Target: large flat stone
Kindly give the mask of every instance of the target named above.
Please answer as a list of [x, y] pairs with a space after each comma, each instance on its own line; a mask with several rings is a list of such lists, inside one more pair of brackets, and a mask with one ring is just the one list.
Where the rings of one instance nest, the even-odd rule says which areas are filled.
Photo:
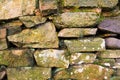
[[32, 27], [33, 27], [39, 24], [45, 23], [46, 19], [47, 18], [43, 18], [40, 16], [23, 16], [18, 18], [23, 22], [25, 26], [29, 28]]
[[53, 17], [53, 21], [58, 28], [73, 27], [86, 27], [91, 26], [96, 24], [98, 19], [99, 18], [98, 13], [94, 12], [67, 12], [63, 13], [57, 16]]
[[70, 60], [70, 64], [78, 64], [89, 63], [93, 63], [94, 62], [96, 58], [96, 54], [92, 53], [74, 53], [72, 54], [71, 55]]
[[120, 34], [120, 26], [119, 28], [120, 24], [120, 20], [116, 19], [105, 19], [107, 20], [103, 20], [98, 26], [99, 29], [105, 31], [107, 31], [115, 33]]
[[102, 58], [120, 58], [120, 50], [104, 50], [106, 51], [98, 52], [99, 55], [98, 56]]
[[118, 1], [119, 0], [63, 0], [63, 5], [64, 7], [68, 6], [81, 7], [97, 7], [108, 8], [112, 8], [117, 5]]
[[46, 23], [41, 25], [40, 24], [37, 28], [33, 29], [26, 29], [19, 33], [14, 35], [8, 36], [8, 40], [14, 43], [19, 47], [22, 46], [20, 47], [25, 47], [40, 48], [58, 48], [58, 39], [54, 24], [49, 22]]
[[64, 40], [65, 43], [67, 47], [70, 52], [82, 52], [95, 51], [101, 51], [105, 50], [105, 43], [104, 39], [100, 38], [89, 38], [87, 39], [72, 40]]
[[16, 0], [18, 1], [14, 0], [0, 0], [0, 21], [2, 19], [6, 19], [15, 18], [19, 16], [26, 15], [34, 14], [33, 13], [36, 6], [36, 4], [35, 0], [28, 0], [30, 1], [26, 0]]
[[107, 48], [116, 49], [120, 49], [120, 39], [115, 38], [111, 37], [105, 39], [106, 46]]
[[18, 67], [25, 66], [23, 67], [27, 66], [25, 67], [29, 66], [33, 66], [34, 64], [33, 55], [33, 51], [35, 50], [23, 49], [14, 49], [12, 50], [6, 50], [0, 51], [0, 63], [1, 65], [5, 65], [9, 67]]
[[92, 35], [95, 35], [97, 31], [97, 28], [64, 28], [66, 29], [62, 29], [58, 34], [59, 37], [80, 37]]
[[75, 79], [80, 80], [99, 80], [97, 79], [102, 80], [109, 80], [113, 73], [113, 70], [111, 69], [100, 66], [98, 65], [88, 64], [86, 65], [74, 66], [69, 69], [64, 69], [58, 70], [58, 73], [57, 71], [55, 77], [54, 75], [55, 80], [61, 80], [59, 79], [63, 80], [73, 79], [77, 80]]
[[8, 68], [7, 71], [8, 80], [46, 80], [50, 78], [51, 76], [51, 69], [50, 68], [46, 68], [32, 67], [22, 67], [20, 68]]
[[64, 53], [67, 53], [63, 50], [49, 49], [47, 50], [38, 50], [34, 53], [35, 59], [37, 63], [37, 65], [44, 67], [57, 67], [68, 68], [69, 64], [69, 59], [68, 61], [65, 55], [67, 55]]

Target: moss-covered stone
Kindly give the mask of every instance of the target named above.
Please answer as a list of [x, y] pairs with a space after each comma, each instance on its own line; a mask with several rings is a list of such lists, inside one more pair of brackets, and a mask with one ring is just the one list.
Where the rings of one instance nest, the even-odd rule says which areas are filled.
[[74, 53], [72, 54], [71, 55], [70, 60], [70, 64], [76, 64], [89, 63], [93, 63], [94, 62], [96, 58], [96, 54], [92, 53]]
[[20, 68], [8, 68], [7, 70], [8, 80], [46, 80], [50, 78], [51, 76], [51, 69], [49, 68], [45, 68], [33, 67], [35, 68], [31, 67], [22, 67]]
[[64, 28], [66, 29], [62, 29], [58, 34], [59, 37], [81, 37], [91, 35], [95, 35], [97, 30], [97, 28], [86, 28], [88, 29], [84, 28], [80, 29], [82, 28]]
[[49, 49], [47, 50], [38, 50], [34, 53], [35, 59], [38, 65], [44, 67], [57, 67], [68, 68], [69, 64], [69, 59], [68, 61], [66, 55], [65, 57], [66, 53], [64, 50], [63, 50]]
[[46, 23], [41, 25], [34, 29], [26, 29], [19, 33], [14, 35], [8, 36], [8, 40], [14, 43], [19, 47], [21, 46], [24, 47], [40, 48], [58, 48], [58, 38], [57, 36], [55, 27], [53, 23], [49, 22]]
[[12, 50], [6, 50], [0, 51], [0, 65], [5, 65], [9, 67], [16, 67], [27, 66], [25, 67], [29, 66], [33, 66], [34, 65], [33, 54], [33, 50], [29, 49], [31, 50], [27, 49], [14, 49]]
[[40, 24], [44, 23], [46, 20], [47, 19], [40, 16], [23, 16], [18, 18], [23, 22], [25, 26], [29, 28], [37, 25]]
[[60, 28], [71, 27], [85, 27], [92, 26], [96, 24], [98, 19], [99, 19], [99, 17], [98, 13], [94, 12], [66, 12], [64, 13], [63, 13], [57, 16], [53, 17], [53, 22], [55, 23], [56, 27]]
[[82, 52], [95, 51], [104, 51], [105, 49], [105, 43], [104, 39], [100, 38], [87, 38], [89, 39], [85, 39], [71, 40], [64, 40], [65, 43], [67, 47], [70, 52]]

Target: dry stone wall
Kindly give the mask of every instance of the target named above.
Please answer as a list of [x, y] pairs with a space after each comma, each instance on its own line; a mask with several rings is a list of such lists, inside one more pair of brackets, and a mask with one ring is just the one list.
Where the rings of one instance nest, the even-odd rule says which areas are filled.
[[0, 80], [120, 80], [120, 5], [120, 1], [116, 0], [0, 0]]

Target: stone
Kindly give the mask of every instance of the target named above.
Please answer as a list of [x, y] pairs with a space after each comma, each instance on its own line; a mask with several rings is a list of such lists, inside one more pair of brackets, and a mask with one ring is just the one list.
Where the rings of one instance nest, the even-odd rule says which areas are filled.
[[120, 69], [117, 69], [116, 74], [118, 76], [120, 76]]
[[113, 67], [115, 69], [120, 69], [120, 63], [118, 63], [116, 62]]
[[7, 34], [7, 32], [6, 28], [2, 28], [1, 30], [0, 28], [0, 39], [6, 38]]
[[106, 46], [107, 48], [116, 49], [120, 49], [120, 39], [110, 37], [105, 39]]
[[112, 68], [113, 67], [115, 63], [115, 59], [102, 58], [100, 59], [96, 59], [94, 63], [95, 64], [100, 65], [106, 67]]
[[61, 14], [53, 17], [53, 19], [52, 19], [54, 23], [56, 26], [56, 27], [60, 28], [64, 28], [68, 27], [72, 28], [73, 27], [87, 27], [92, 26], [93, 28], [93, 24], [94, 26], [97, 22], [99, 18], [98, 13], [94, 12], [65, 12]]
[[118, 63], [120, 63], [120, 58], [117, 58], [116, 61]]
[[6, 75], [7, 74], [6, 69], [4, 66], [0, 66], [0, 80], [4, 80], [4, 78]]
[[58, 3], [57, 0], [39, 0], [39, 5], [40, 3], [39, 7], [42, 12], [43, 15], [48, 15], [54, 13], [56, 12], [54, 11], [56, 11], [58, 7]]
[[81, 28], [83, 29], [79, 28], [66, 28], [62, 29], [58, 34], [58, 37], [80, 37], [92, 35], [95, 35], [97, 31], [97, 28]]
[[42, 18], [41, 16], [23, 16], [18, 18], [23, 22], [25, 26], [29, 28], [32, 27], [36, 26], [36, 25], [44, 23], [46, 20], [46, 18]]
[[70, 52], [86, 52], [90, 51], [88, 52], [97, 51], [104, 51], [105, 49], [105, 43], [104, 39], [100, 38], [90, 38], [86, 39], [78, 39], [74, 40], [76, 39], [72, 40], [64, 40], [65, 43], [67, 47]]
[[46, 23], [41, 25], [40, 25], [34, 29], [33, 28], [31, 29], [26, 29], [19, 33], [14, 35], [8, 36], [8, 40], [13, 43], [19, 47], [23, 47], [38, 48], [58, 48], [58, 44], [59, 44], [57, 35], [55, 27], [53, 23], [49, 22]]
[[34, 11], [36, 6], [36, 0], [28, 0], [30, 1], [26, 0], [16, 0], [18, 1], [14, 0], [1, 0], [0, 3], [0, 20], [9, 19], [14, 18], [25, 15], [29, 15], [33, 14]]
[[8, 80], [46, 80], [50, 78], [51, 76], [51, 69], [49, 68], [33, 67], [22, 67], [18, 68], [8, 68], [7, 70]]
[[112, 76], [114, 77], [110, 78], [110, 80], [120, 80], [120, 76]]
[[108, 8], [112, 8], [116, 6], [118, 2], [118, 0], [63, 0], [63, 6], [65, 7], [70, 6], [79, 8], [80, 7], [97, 7]]
[[106, 38], [111, 37], [117, 37], [117, 34], [113, 33], [102, 33], [104, 34], [99, 34], [98, 37]]
[[47, 67], [55, 67], [68, 68], [69, 64], [69, 61], [65, 55], [67, 55], [64, 53], [67, 53], [63, 50], [52, 49], [49, 49], [45, 50], [37, 50], [34, 54], [34, 56], [38, 66]]
[[7, 41], [4, 37], [3, 39], [0, 39], [0, 50], [3, 50], [8, 48]]
[[92, 53], [74, 53], [72, 54], [71, 55], [70, 60], [70, 64], [78, 64], [89, 63], [93, 63], [94, 62], [96, 58], [96, 54]]
[[69, 69], [64, 69], [57, 72], [56, 71], [56, 75], [54, 77], [55, 80], [65, 80], [66, 79], [67, 80], [68, 78], [70, 79], [74, 79], [77, 80], [75, 79], [80, 80], [99, 80], [97, 79], [102, 80], [109, 80], [113, 73], [113, 70], [108, 68], [103, 67], [98, 65], [90, 64], [84, 64], [86, 65], [74, 66]]
[[18, 20], [13, 20], [15, 21], [6, 22], [0, 26], [7, 29], [7, 35], [12, 35], [21, 31], [22, 31], [22, 27], [21, 29], [22, 23]]
[[0, 63], [1, 65], [5, 65], [9, 67], [24, 67], [33, 66], [34, 64], [34, 62], [33, 55], [32, 55], [34, 50], [30, 49], [32, 50], [28, 49], [13, 49], [11, 50], [4, 50], [0, 51]]
[[99, 52], [98, 51], [98, 56], [102, 58], [120, 58], [120, 50], [107, 50]]
[[102, 21], [98, 26], [99, 29], [101, 30], [110, 32], [120, 34], [120, 26], [119, 28], [120, 24], [120, 20], [116, 19], [106, 19]]

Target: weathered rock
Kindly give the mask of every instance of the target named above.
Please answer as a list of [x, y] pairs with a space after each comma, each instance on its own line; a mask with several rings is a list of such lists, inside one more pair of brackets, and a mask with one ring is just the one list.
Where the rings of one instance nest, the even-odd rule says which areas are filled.
[[98, 52], [99, 55], [98, 56], [102, 58], [120, 58], [120, 50], [104, 50], [106, 51]]
[[92, 53], [74, 53], [72, 54], [71, 55], [70, 60], [70, 64], [76, 64], [89, 63], [93, 63], [94, 62], [96, 58], [96, 54]]
[[44, 23], [46, 20], [46, 18], [42, 18], [41, 16], [23, 16], [18, 18], [23, 22], [25, 26], [29, 28], [37, 25], [40, 24]]
[[107, 48], [120, 49], [120, 39], [110, 37], [105, 39], [106, 46]]
[[107, 31], [115, 33], [120, 34], [120, 26], [119, 28], [120, 24], [120, 20], [116, 19], [105, 19], [107, 20], [103, 20], [98, 26], [99, 29], [105, 31]]
[[94, 64], [97, 64], [103, 66], [112, 68], [114, 66], [115, 62], [115, 60], [113, 59], [99, 59], [95, 60]]
[[116, 74], [118, 76], [120, 76], [120, 69], [117, 69]]
[[58, 34], [59, 37], [81, 37], [91, 35], [95, 35], [97, 30], [97, 28], [81, 28], [83, 29], [79, 28], [64, 28], [66, 29], [62, 29]]
[[33, 50], [25, 49], [18, 49], [14, 50], [6, 50], [0, 51], [0, 63], [1, 65], [5, 65], [9, 67], [16, 67], [27, 66], [25, 67], [29, 66], [33, 66], [34, 64], [33, 56], [32, 53], [33, 55]]
[[5, 28], [1, 28], [3, 29], [0, 29], [0, 39], [6, 38], [7, 34], [7, 32]]
[[0, 50], [3, 50], [8, 48], [7, 42], [5, 38], [1, 39], [0, 40]]
[[[112, 74], [113, 74], [113, 70], [108, 68], [105, 68], [101, 66], [90, 64], [87, 65], [75, 66], [67, 70], [65, 69], [58, 71], [55, 76], [54, 75], [55, 80], [65, 79], [68, 78], [80, 80], [99, 80], [97, 79], [102, 80], [109, 80]], [[64, 75], [67, 74], [69, 75]]]
[[55, 13], [56, 9], [57, 11], [58, 4], [57, 0], [39, 0], [39, 5], [40, 3], [39, 7], [42, 12], [43, 15], [47, 15], [53, 13]]
[[56, 27], [60, 28], [71, 27], [86, 27], [91, 26], [96, 24], [98, 19], [99, 18], [98, 13], [94, 12], [67, 12], [63, 13], [57, 16], [53, 17], [53, 22], [55, 23]]
[[116, 61], [118, 63], [120, 63], [120, 58], [117, 58]]
[[15, 18], [19, 16], [31, 14], [33, 14], [34, 10], [36, 6], [36, 2], [35, 1], [37, 0], [28, 0], [30, 1], [26, 0], [16, 0], [18, 1], [14, 0], [1, 0], [0, 3], [0, 21], [2, 19], [6, 19]]
[[113, 67], [113, 68], [118, 69], [120, 69], [120, 63], [118, 63], [116, 62]]
[[64, 53], [67, 53], [63, 50], [47, 49], [49, 50], [38, 50], [34, 53], [35, 59], [37, 63], [37, 65], [44, 67], [55, 67], [68, 68], [69, 64], [69, 59], [68, 61], [65, 55], [67, 55]]
[[105, 50], [105, 43], [104, 39], [100, 38], [89, 38], [87, 39], [72, 40], [64, 40], [65, 43], [67, 47], [70, 52], [82, 52], [95, 51], [101, 51]]
[[110, 78], [110, 80], [120, 80], [120, 76], [112, 76], [114, 77]]
[[11, 35], [19, 32], [23, 29], [21, 29], [22, 23], [18, 20], [13, 20], [15, 21], [11, 21], [3, 24], [0, 26], [7, 29], [7, 35]]
[[25, 47], [40, 48], [58, 48], [58, 38], [56, 32], [55, 27], [53, 23], [48, 22], [46, 23], [41, 25], [34, 29], [26, 29], [19, 33], [14, 35], [8, 36], [8, 40], [16, 44], [17, 44], [17, 46]]
[[5, 77], [7, 73], [6, 72], [6, 68], [4, 66], [0, 66], [0, 80], [5, 80], [3, 78]]
[[112, 8], [117, 5], [118, 1], [119, 0], [63, 0], [63, 3], [64, 7], [68, 6], [81, 7], [99, 7], [108, 8]]
[[99, 34], [98, 37], [106, 38], [111, 37], [117, 37], [117, 34], [113, 33], [102, 33], [104, 34]]
[[35, 68], [31, 67], [22, 67], [20, 68], [8, 68], [7, 70], [8, 80], [46, 80], [50, 78], [51, 76], [51, 69], [49, 68], [45, 68], [33, 67]]

